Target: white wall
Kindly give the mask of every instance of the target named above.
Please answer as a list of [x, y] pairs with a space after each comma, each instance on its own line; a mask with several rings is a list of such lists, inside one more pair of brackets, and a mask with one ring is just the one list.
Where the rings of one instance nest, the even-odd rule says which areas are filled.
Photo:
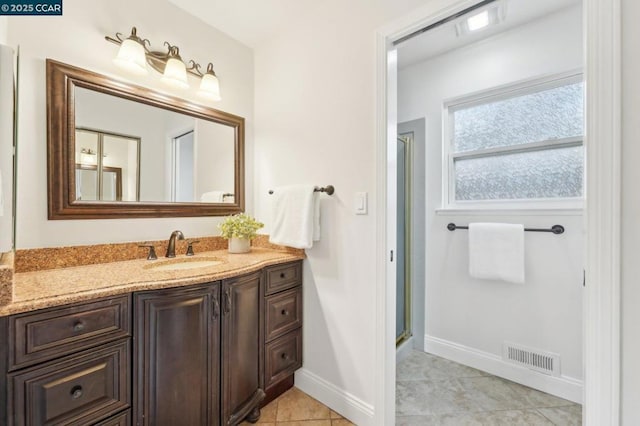
[[6, 16], [0, 16], [0, 44], [7, 44], [8, 36], [8, 17]]
[[[375, 389], [375, 324], [376, 200], [375, 151], [375, 29], [425, 2], [421, 0], [386, 2], [328, 0], [324, 2], [310, 19], [291, 23], [275, 38], [256, 50], [256, 163], [255, 200], [257, 217], [266, 219], [268, 233], [269, 188], [290, 183], [333, 184], [337, 191], [332, 197], [322, 196], [321, 241], [308, 251], [305, 266], [304, 368], [295, 380], [305, 391], [341, 410], [358, 424], [368, 424], [373, 409]], [[353, 209], [353, 196], [356, 191], [369, 191], [369, 215], [355, 216]], [[333, 401], [350, 401], [349, 407], [338, 407]]]
[[[234, 193], [234, 162], [235, 146], [233, 142], [234, 131], [232, 127], [222, 125], [201, 120], [196, 120], [195, 134], [196, 152], [195, 164], [196, 172], [195, 200], [199, 200], [203, 193], [214, 191], [223, 191], [227, 193]], [[233, 200], [230, 196], [224, 200], [228, 202]]]
[[622, 410], [621, 421], [624, 426], [633, 426], [640, 423], [640, 354], [640, 340], [638, 336], [640, 321], [640, 287], [637, 280], [640, 275], [640, 192], [637, 185], [640, 180], [640, 169], [638, 165], [640, 161], [640, 122], [637, 118], [640, 114], [640, 59], [638, 55], [640, 48], [640, 28], [637, 23], [640, 18], [640, 3], [636, 0], [622, 0], [622, 26], [622, 63], [623, 67], [622, 84], [623, 103], [622, 108], [623, 131], [622, 136], [622, 251], [622, 372], [621, 377], [622, 387], [621, 400]]
[[123, 0], [65, 0], [64, 16], [49, 19], [23, 16], [9, 18], [8, 43], [21, 47], [21, 61], [19, 122], [18, 231], [17, 244], [19, 248], [26, 248], [116, 242], [166, 238], [172, 229], [180, 229], [188, 236], [217, 234], [216, 225], [219, 219], [209, 217], [197, 218], [142, 219], [124, 220], [78, 220], [47, 221], [45, 59], [50, 58], [197, 101], [194, 95], [197, 86], [196, 79], [189, 80], [193, 88], [188, 92], [172, 91], [160, 83], [159, 75], [153, 71], [146, 77], [136, 77], [124, 74], [111, 62], [119, 47], [104, 40], [104, 36], [121, 32], [128, 35], [132, 26], [137, 25], [139, 35], [152, 41], [154, 47], [161, 48], [165, 39], [179, 46], [183, 60], [194, 59], [205, 65], [209, 61], [214, 62], [222, 87], [223, 100], [215, 104], [217, 108], [246, 118], [247, 211], [252, 212], [253, 148], [253, 56], [251, 50], [164, 0], [138, 0], [134, 2]]
[[[504, 340], [561, 354], [562, 375], [577, 379], [582, 379], [582, 283], [583, 227], [581, 214], [472, 215], [437, 212], [442, 202], [442, 106], [444, 100], [533, 77], [578, 69], [582, 65], [581, 8], [574, 7], [482, 41], [403, 69], [399, 71], [398, 118], [400, 122], [426, 116], [426, 131], [427, 228], [425, 329], [427, 349], [438, 351], [440, 340], [500, 357]], [[523, 286], [469, 278], [468, 272], [468, 235], [465, 231], [449, 232], [445, 226], [450, 222], [465, 225], [471, 222], [496, 222], [521, 223], [533, 227], [549, 227], [555, 224], [564, 224], [567, 233], [560, 235], [526, 233], [526, 281]], [[578, 387], [575, 391], [578, 396], [582, 393]]]

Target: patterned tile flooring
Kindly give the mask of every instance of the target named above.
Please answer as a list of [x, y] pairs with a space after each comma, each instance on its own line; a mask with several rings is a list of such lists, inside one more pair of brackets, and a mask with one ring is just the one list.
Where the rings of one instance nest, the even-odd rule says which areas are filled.
[[[572, 402], [496, 377], [484, 372], [427, 353], [412, 351], [409, 356], [398, 365], [396, 392], [396, 426], [580, 426], [582, 422], [581, 406]], [[263, 408], [258, 425], [263, 426], [355, 426], [351, 422], [321, 403], [294, 387]], [[247, 426], [251, 423], [243, 422], [241, 426]]]
[[[326, 406], [294, 387], [292, 388], [270, 403], [262, 409], [260, 418], [257, 424], [261, 426], [273, 426], [277, 425], [284, 426], [355, 426], [337, 413], [331, 410]], [[244, 421], [240, 426], [247, 426], [252, 424]]]
[[396, 403], [396, 426], [416, 425], [461, 426], [473, 425], [488, 426], [514, 425], [549, 426], [577, 426], [582, 424], [581, 405], [493, 376], [489, 374], [424, 352], [413, 351], [397, 366]]

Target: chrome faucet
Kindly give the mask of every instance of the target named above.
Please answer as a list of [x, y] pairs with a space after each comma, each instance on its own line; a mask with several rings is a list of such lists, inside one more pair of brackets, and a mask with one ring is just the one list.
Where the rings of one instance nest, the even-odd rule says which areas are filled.
[[184, 236], [182, 232], [178, 230], [176, 230], [172, 232], [170, 237], [168, 243], [167, 249], [165, 257], [170, 258], [176, 257], [175, 256], [175, 244], [176, 236], [178, 240], [184, 240]]

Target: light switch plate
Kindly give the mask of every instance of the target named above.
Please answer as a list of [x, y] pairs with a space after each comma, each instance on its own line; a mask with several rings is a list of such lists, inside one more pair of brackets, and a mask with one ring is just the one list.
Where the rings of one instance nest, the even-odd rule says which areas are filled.
[[354, 206], [355, 214], [360, 215], [366, 215], [368, 212], [368, 192], [356, 192], [354, 199]]

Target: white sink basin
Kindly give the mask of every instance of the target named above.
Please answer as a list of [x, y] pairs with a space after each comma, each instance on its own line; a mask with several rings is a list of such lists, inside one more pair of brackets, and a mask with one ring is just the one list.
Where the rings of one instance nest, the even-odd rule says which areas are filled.
[[157, 271], [172, 271], [185, 270], [209, 267], [224, 263], [224, 261], [216, 258], [179, 258], [181, 259], [176, 259], [145, 265], [145, 269], [151, 269]]

